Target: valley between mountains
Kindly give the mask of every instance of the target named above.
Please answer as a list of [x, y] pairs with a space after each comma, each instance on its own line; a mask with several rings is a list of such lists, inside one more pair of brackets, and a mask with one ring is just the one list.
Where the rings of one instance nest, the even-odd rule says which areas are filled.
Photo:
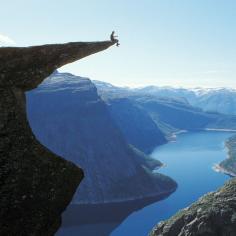
[[[91, 213], [84, 217], [82, 221], [75, 222], [72, 218], [81, 211], [81, 207], [91, 207], [91, 203], [94, 207], [91, 212], [97, 207], [104, 206], [108, 209], [110, 204], [125, 203], [132, 201], [135, 205], [129, 204], [130, 208], [109, 221], [116, 222], [115, 226], [108, 229], [104, 235], [108, 235], [130, 214], [134, 211], [168, 196], [178, 188], [178, 181], [156, 171], [165, 163], [148, 156], [156, 147], [175, 140], [177, 134], [184, 131], [197, 132], [204, 130], [224, 130], [236, 128], [236, 118], [233, 112], [225, 112], [219, 113], [212, 103], [215, 98], [210, 99], [208, 95], [210, 109], [194, 104], [193, 91], [149, 87], [141, 89], [120, 88], [100, 81], [94, 81], [67, 73], [60, 73], [56, 71], [36, 89], [27, 94], [28, 105], [27, 110], [28, 118], [33, 131], [42, 144], [46, 146], [55, 153], [81, 166], [85, 173], [85, 178], [76, 193], [71, 204], [64, 216], [65, 228], [91, 222], [97, 222], [97, 218], [92, 219]], [[223, 161], [220, 165], [232, 172], [232, 161]], [[195, 96], [204, 94], [198, 90]], [[118, 210], [113, 204], [110, 209]]]

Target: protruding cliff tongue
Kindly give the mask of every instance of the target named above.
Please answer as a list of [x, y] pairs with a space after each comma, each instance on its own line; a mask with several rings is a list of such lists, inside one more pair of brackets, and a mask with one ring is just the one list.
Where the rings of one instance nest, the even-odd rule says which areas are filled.
[[100, 42], [75, 42], [63, 44], [55, 44], [38, 46], [28, 47], [6, 47], [0, 48], [0, 87], [15, 87], [20, 88], [25, 91], [30, 90], [36, 87], [47, 77], [56, 69], [66, 64], [71, 63], [75, 61], [83, 58], [92, 54], [102, 51], [115, 44], [117, 42], [107, 41], [102, 41]]
[[61, 214], [69, 203], [76, 189], [83, 177], [83, 173], [81, 169], [73, 164], [56, 155], [51, 152], [37, 141], [30, 128], [26, 117], [25, 100], [25, 91], [30, 90], [36, 87], [57, 68], [87, 56], [106, 49], [117, 42], [105, 41], [104, 42], [74, 43], [47, 45], [22, 48], [14, 47], [10, 47], [0, 48], [0, 184], [0, 235], [22, 235], [41, 236], [54, 235], [60, 225], [61, 218]]

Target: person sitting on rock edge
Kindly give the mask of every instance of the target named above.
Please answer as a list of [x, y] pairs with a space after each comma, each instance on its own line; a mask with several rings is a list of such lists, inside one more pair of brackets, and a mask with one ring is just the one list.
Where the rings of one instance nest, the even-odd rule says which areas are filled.
[[120, 44], [119, 45], [119, 40], [116, 38], [119, 36], [115, 36], [115, 31], [112, 31], [111, 36], [110, 34], [110, 39], [112, 42], [116, 42], [116, 43], [117, 48]]

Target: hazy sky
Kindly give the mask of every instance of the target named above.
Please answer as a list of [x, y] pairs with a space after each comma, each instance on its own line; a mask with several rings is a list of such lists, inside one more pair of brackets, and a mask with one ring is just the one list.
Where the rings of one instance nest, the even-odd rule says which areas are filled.
[[236, 0], [104, 0], [4, 0], [0, 0], [0, 44], [22, 46], [50, 43], [61, 43], [71, 41], [88, 41], [107, 40], [112, 30], [116, 31], [119, 36], [121, 45], [119, 48], [115, 47], [66, 66], [62, 70], [93, 79], [106, 81], [118, 85], [138, 86], [143, 85], [166, 85], [192, 87], [200, 86], [209, 87], [216, 87], [223, 86], [236, 88]]

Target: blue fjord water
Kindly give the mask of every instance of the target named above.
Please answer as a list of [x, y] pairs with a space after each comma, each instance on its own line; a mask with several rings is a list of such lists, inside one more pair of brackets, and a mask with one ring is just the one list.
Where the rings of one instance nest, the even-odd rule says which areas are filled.
[[226, 139], [233, 135], [229, 132], [203, 131], [202, 132], [186, 133], [179, 134], [176, 141], [168, 143], [155, 149], [151, 156], [166, 164], [166, 166], [157, 171], [171, 177], [178, 183], [178, 187], [175, 193], [166, 199], [150, 205], [132, 214], [124, 220], [122, 224], [115, 229], [111, 235], [114, 236], [123, 236], [127, 235], [144, 236], [148, 235], [153, 226], [160, 221], [168, 218], [178, 211], [180, 209], [186, 207], [207, 192], [216, 190], [220, 186], [222, 186], [229, 177], [221, 173], [215, 172], [212, 168], [213, 165], [225, 159], [227, 155], [227, 151], [224, 147], [224, 143]]
[[[131, 235], [140, 236], [147, 236], [154, 225], [160, 221], [168, 218], [182, 208], [186, 207], [207, 192], [216, 190], [220, 186], [229, 178], [227, 175], [215, 172], [212, 168], [215, 163], [218, 163], [227, 157], [227, 152], [224, 146], [225, 140], [234, 134], [230, 132], [206, 131], [202, 131], [200, 132], [191, 132], [179, 134], [177, 137], [176, 142], [171, 142], [156, 148], [152, 153], [152, 157], [162, 161], [166, 166], [158, 170], [159, 173], [162, 173], [171, 177], [178, 183], [178, 188], [174, 193], [164, 200], [156, 202], [130, 214], [129, 216], [121, 220], [123, 222], [111, 223], [107, 222], [99, 223], [93, 222], [90, 224], [87, 223], [73, 227], [62, 227], [57, 234], [57, 236], [73, 235], [94, 236], [94, 235], [101, 236], [127, 236]], [[86, 214], [86, 208], [84, 212], [79, 211], [78, 214]]]

